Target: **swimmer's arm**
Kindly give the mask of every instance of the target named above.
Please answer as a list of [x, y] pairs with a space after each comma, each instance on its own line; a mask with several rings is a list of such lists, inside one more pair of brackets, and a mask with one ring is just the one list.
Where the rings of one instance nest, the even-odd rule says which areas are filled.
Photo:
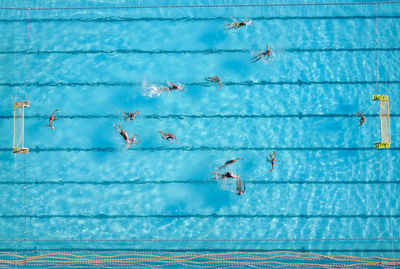
[[[143, 139], [138, 140], [140, 141], [134, 142], [135, 144], [139, 144], [142, 140]], [[131, 138], [137, 137], [141, 137], [138, 135], [134, 134], [135, 135]]]
[[54, 114], [60, 109], [57, 108], [52, 114], [50, 118], [54, 117]]
[[115, 125], [114, 123], [113, 126], [119, 133], [120, 131]]

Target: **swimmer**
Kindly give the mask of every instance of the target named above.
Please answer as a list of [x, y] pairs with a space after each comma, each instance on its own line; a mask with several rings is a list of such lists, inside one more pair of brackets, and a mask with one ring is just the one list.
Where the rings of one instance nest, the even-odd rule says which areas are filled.
[[243, 26], [247, 26], [251, 24], [252, 23], [251, 19], [250, 21], [244, 22], [245, 21], [241, 22], [237, 22], [225, 25], [225, 30], [236, 29], [238, 29]]
[[226, 168], [227, 166], [236, 162], [239, 160], [245, 160], [242, 158], [235, 158], [237, 159], [233, 159], [225, 162], [225, 164], [219, 167], [218, 170], [223, 169], [221, 168]]
[[177, 143], [178, 141], [177, 139], [176, 136], [171, 133], [167, 132], [169, 133], [165, 133], [161, 130], [157, 131], [161, 134], [162, 139], [166, 138], [167, 141], [171, 143], [170, 139], [171, 140], [174, 140], [174, 138]]
[[215, 77], [209, 77], [205, 78], [206, 81], [211, 82], [216, 82], [220, 85], [219, 86], [218, 90], [220, 90], [222, 86], [221, 83], [220, 78], [217, 76], [213, 76]]
[[126, 122], [128, 119], [132, 120], [136, 117], [135, 116], [139, 114], [139, 111], [137, 111], [134, 113], [128, 112], [118, 111], [121, 112], [123, 117], [125, 120]]
[[364, 124], [366, 120], [364, 114], [363, 116], [363, 112], [359, 112], [361, 113], [355, 113], [352, 115], [359, 115], [360, 117], [360, 119], [359, 124], [360, 122], [359, 126], [362, 126], [363, 122]]
[[134, 134], [130, 140], [128, 134], [119, 124], [120, 130], [113, 124], [113, 126], [121, 135], [124, 139], [128, 147], [130, 147], [131, 144], [138, 144], [142, 141], [140, 140], [138, 141], [137, 142], [135, 136], [139, 137], [141, 136]]
[[268, 60], [270, 56], [271, 52], [268, 46], [268, 43], [267, 46], [267, 50], [264, 52], [257, 55], [250, 60], [254, 63], [261, 59], [267, 55], [268, 56], [267, 59]]
[[52, 123], [54, 120], [58, 120], [59, 119], [54, 116], [55, 114], [59, 109], [57, 108], [52, 114], [50, 117], [49, 121], [49, 125], [53, 131], [55, 129], [52, 125]]
[[244, 187], [242, 191], [242, 179], [241, 181], [240, 177], [236, 179], [236, 194], [240, 196], [243, 195], [246, 189], [246, 185], [244, 184], [243, 183]]
[[170, 81], [168, 82], [172, 85], [170, 86], [168, 86], [161, 89], [158, 91], [170, 91], [175, 90], [182, 91], [186, 91], [186, 89], [183, 89], [179, 86]]
[[267, 162], [270, 162], [272, 166], [271, 168], [272, 169], [268, 171], [270, 172], [274, 169], [274, 165], [276, 157], [276, 152], [274, 151], [273, 153], [269, 155], [271, 158], [272, 159], [268, 159], [267, 157]]
[[212, 172], [210, 173], [216, 175], [216, 177], [210, 179], [226, 179], [228, 178], [237, 179], [239, 178], [240, 180], [240, 174], [236, 175], [233, 175], [233, 173], [229, 171], [227, 171], [227, 172], [223, 174], [214, 172]]

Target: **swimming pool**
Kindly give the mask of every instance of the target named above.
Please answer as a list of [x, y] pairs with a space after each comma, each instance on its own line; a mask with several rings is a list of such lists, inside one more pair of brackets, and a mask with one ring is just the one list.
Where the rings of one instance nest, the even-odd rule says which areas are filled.
[[[1, 132], [0, 223], [1, 267], [80, 268], [118, 267], [122, 268], [143, 267], [324, 267], [399, 267], [399, 145], [397, 141], [399, 126], [399, 54], [400, 6], [398, 2], [364, 3], [334, 1], [297, 4], [290, 1], [261, 2], [226, 1], [223, 7], [211, 1], [169, 3], [165, 1], [101, 1], [50, 1], [40, 3], [3, 1], [0, 22], [4, 42], [0, 43]], [[374, 142], [379, 140], [379, 106], [371, 100], [374, 94], [390, 95], [392, 142], [390, 150], [374, 150]], [[25, 110], [25, 146], [29, 147], [30, 154], [13, 154], [11, 147], [13, 123], [12, 102], [30, 100], [30, 107]], [[240, 175], [247, 188], [243, 196], [236, 196], [234, 180], [211, 180], [212, 172], [229, 159], [244, 158], [229, 167], [233, 174]], [[129, 148], [113, 127], [113, 123], [121, 125], [128, 133], [141, 135], [142, 142]], [[187, 91], [155, 92], [154, 87], [163, 88], [169, 81], [180, 83]], [[236, 30], [224, 30], [224, 26], [234, 21], [251, 20], [252, 24]], [[270, 58], [251, 63], [250, 58], [265, 50], [267, 42], [272, 52]], [[120, 111], [140, 111], [133, 121], [123, 121]], [[176, 134], [178, 142], [162, 140], [158, 130]], [[49, 116], [57, 108], [58, 120], [53, 123], [54, 131], [48, 125]], [[274, 171], [266, 159], [274, 150], [277, 154]], [[362, 111], [366, 117], [366, 123], [358, 127], [359, 118], [350, 115]], [[204, 80], [215, 75], [220, 76], [222, 87]]]

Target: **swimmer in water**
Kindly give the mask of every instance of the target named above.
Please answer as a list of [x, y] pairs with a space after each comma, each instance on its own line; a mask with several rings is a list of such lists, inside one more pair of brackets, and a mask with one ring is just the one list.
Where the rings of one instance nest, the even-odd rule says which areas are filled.
[[49, 125], [53, 131], [55, 129], [52, 125], [52, 122], [55, 120], [59, 120], [54, 116], [55, 114], [59, 109], [57, 108], [52, 114], [50, 117], [49, 121]]
[[216, 175], [216, 177], [210, 179], [227, 179], [229, 178], [236, 179], [240, 178], [240, 174], [236, 175], [233, 175], [233, 173], [229, 171], [226, 171], [228, 172], [221, 174], [222, 173], [212, 172], [210, 173]]
[[268, 46], [268, 43], [267, 46], [267, 50], [264, 52], [257, 55], [250, 60], [254, 63], [261, 59], [267, 55], [268, 56], [267, 59], [268, 60], [270, 56], [271, 52]]
[[245, 160], [242, 158], [235, 158], [237, 159], [233, 159], [225, 162], [225, 164], [219, 167], [218, 170], [223, 169], [221, 168], [226, 168], [227, 166], [236, 162], [239, 160]]
[[128, 112], [118, 111], [121, 112], [123, 117], [125, 120], [126, 122], [128, 119], [132, 120], [136, 117], [135, 116], [139, 114], [139, 111], [137, 111], [134, 113]]
[[243, 195], [246, 189], [246, 185], [244, 183], [243, 185], [244, 187], [242, 191], [242, 181], [240, 177], [236, 179], [236, 194], [240, 196]]
[[222, 86], [220, 79], [218, 76], [213, 76], [215, 77], [209, 77], [205, 78], [206, 81], [211, 82], [217, 82], [219, 86], [218, 90], [220, 90]]
[[238, 29], [243, 26], [247, 26], [251, 24], [253, 22], [251, 21], [244, 22], [244, 21], [242, 22], [236, 22], [229, 24], [225, 25], [225, 30], [236, 29]]
[[270, 162], [272, 166], [271, 168], [272, 169], [268, 171], [270, 172], [274, 169], [274, 165], [276, 157], [276, 152], [274, 151], [273, 153], [269, 155], [271, 158], [272, 159], [268, 159], [267, 157], [267, 162]]
[[120, 134], [124, 139], [128, 147], [130, 147], [131, 144], [138, 144], [142, 141], [140, 140], [138, 141], [137, 142], [135, 136], [140, 137], [140, 136], [135, 134], [131, 137], [133, 138], [129, 138], [128, 134], [119, 124], [120, 129], [118, 129], [113, 123], [113, 126]]
[[186, 89], [183, 89], [179, 86], [170, 81], [168, 82], [172, 85], [170, 86], [168, 86], [161, 89], [158, 91], [170, 91], [175, 90], [182, 91], [186, 91]]
[[169, 133], [165, 133], [161, 130], [157, 131], [161, 134], [162, 139], [166, 139], [167, 141], [171, 143], [170, 139], [171, 140], [175, 140], [177, 143], [178, 141], [176, 137], [176, 136], [171, 133], [167, 132]]
[[360, 122], [359, 126], [360, 126], [364, 125], [362, 124], [365, 123], [366, 120], [364, 114], [363, 116], [363, 112], [359, 112], [361, 113], [355, 113], [352, 115], [359, 115], [360, 117], [360, 119], [359, 124]]

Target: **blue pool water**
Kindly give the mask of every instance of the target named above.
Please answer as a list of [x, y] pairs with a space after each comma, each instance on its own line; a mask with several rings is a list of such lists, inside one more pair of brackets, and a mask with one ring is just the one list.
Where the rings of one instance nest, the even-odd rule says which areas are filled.
[[[215, 253], [219, 251], [240, 251], [253, 252], [286, 251], [339, 255], [399, 257], [400, 147], [398, 140], [400, 107], [399, 96], [400, 4], [240, 6], [249, 2], [231, 1], [224, 4], [239, 6], [217, 7], [210, 1], [191, 3], [179, 1], [173, 5], [204, 5], [200, 7], [107, 8], [85, 9], [80, 7], [126, 7], [171, 5], [165, 1], [119, 1], [115, 4], [108, 1], [49, 1], [37, 4], [32, 1], [4, 1], [0, 10], [0, 30], [4, 42], [0, 42], [0, 130], [0, 251], [7, 253], [32, 253], [90, 251], [124, 251]], [[25, 110], [25, 145], [31, 152], [26, 155], [12, 155], [12, 101], [30, 100], [30, 107]], [[374, 150], [374, 143], [380, 139], [379, 104], [371, 100], [374, 94], [390, 95], [391, 150]], [[245, 158], [230, 167], [234, 174], [240, 174], [247, 190], [243, 196], [236, 196], [234, 180], [211, 180], [211, 173], [226, 161], [238, 157]], [[128, 133], [141, 135], [142, 142], [127, 149], [122, 138], [113, 128], [113, 123], [122, 125]], [[169, 81], [180, 82], [188, 91], [155, 93], [153, 87], [164, 87]], [[270, 60], [251, 63], [249, 59], [264, 50], [267, 42], [272, 52]], [[224, 31], [224, 24], [251, 19], [253, 24], [236, 30]], [[178, 142], [169, 143], [161, 139], [158, 129], [177, 135]], [[277, 154], [275, 169], [270, 173], [266, 157], [275, 150]], [[118, 110], [140, 113], [133, 121], [124, 121]], [[54, 122], [55, 131], [48, 127], [48, 118], [57, 107], [59, 120]], [[221, 78], [222, 89], [203, 80], [216, 74]], [[366, 123], [359, 128], [357, 118], [349, 115], [361, 111], [366, 115]], [[42, 8], [76, 7], [68, 9], [44, 9]], [[0, 265], [13, 267], [1, 259]], [[291, 3], [274, 1], [269, 4]], [[27, 9], [3, 9], [15, 7]]]

